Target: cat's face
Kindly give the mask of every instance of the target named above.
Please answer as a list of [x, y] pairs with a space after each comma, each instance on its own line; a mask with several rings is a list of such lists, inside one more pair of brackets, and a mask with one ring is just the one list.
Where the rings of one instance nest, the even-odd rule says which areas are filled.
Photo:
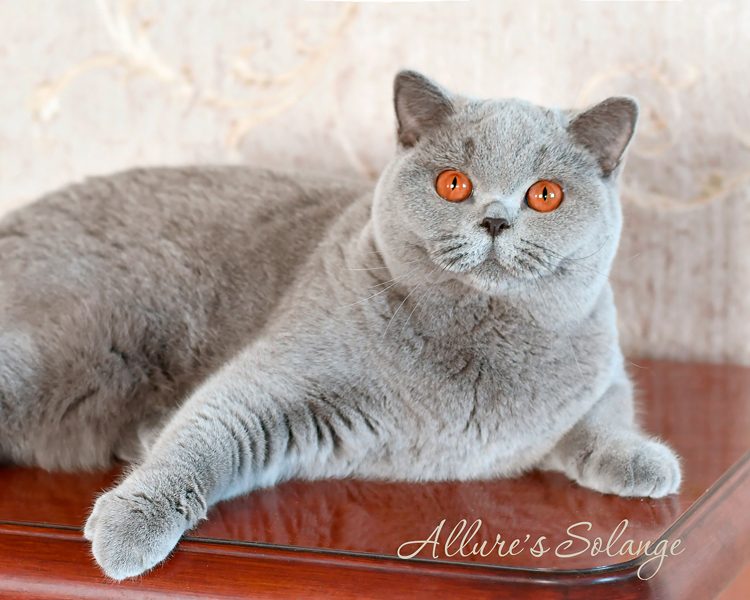
[[[396, 95], [400, 150], [381, 178], [377, 190], [374, 210], [376, 231], [381, 245], [402, 257], [415, 256], [415, 252], [427, 252], [435, 273], [446, 272], [484, 293], [505, 294], [520, 287], [539, 286], [541, 279], [563, 279], [572, 272], [607, 271], [617, 248], [622, 216], [616, 191], [617, 166], [634, 130], [638, 107], [630, 98], [611, 99], [578, 116], [516, 100], [484, 101], [451, 95], [416, 73], [402, 72], [396, 79]], [[435, 187], [441, 173], [454, 169], [467, 177], [472, 193], [461, 201], [451, 201]], [[562, 191], [563, 199], [553, 211], [541, 212], [533, 207], [549, 209], [559, 198], [543, 206], [527, 200], [527, 192], [537, 181], [550, 181], [549, 193]]]

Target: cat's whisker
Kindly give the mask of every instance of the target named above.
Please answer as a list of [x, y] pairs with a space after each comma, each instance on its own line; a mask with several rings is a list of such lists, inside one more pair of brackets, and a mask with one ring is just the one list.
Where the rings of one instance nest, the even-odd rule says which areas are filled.
[[[419, 265], [410, 271], [389, 280], [368, 286], [367, 289], [377, 288], [377, 287], [388, 284], [392, 282], [395, 282], [424, 266], [425, 265]], [[423, 259], [419, 259], [419, 261], [413, 261], [418, 262], [425, 260], [430, 257], [424, 257]]]
[[385, 292], [393, 287], [398, 284], [399, 280], [416, 271], [424, 267], [424, 265], [421, 265], [398, 277], [393, 279], [391, 284], [387, 287], [364, 299], [345, 305], [338, 307], [340, 309], [347, 308], [359, 304], [368, 300]]
[[486, 257], [481, 249], [474, 246], [468, 243], [463, 236], [454, 236], [452, 237], [459, 242], [447, 248], [438, 248], [434, 260], [445, 269], [454, 272], [463, 272], [472, 268], [483, 261]]
[[446, 256], [452, 252], [458, 250], [462, 249], [466, 244], [464, 243], [459, 243], [459, 244], [447, 249], [441, 250], [441, 254]]
[[433, 270], [421, 279], [417, 284], [402, 301], [399, 305], [388, 323], [381, 339], [381, 342], [385, 340], [386, 335], [391, 323], [392, 323], [400, 309], [408, 299], [421, 284], [429, 278], [439, 267], [436, 266]]
[[609, 234], [605, 239], [601, 246], [594, 252], [586, 256], [582, 257], [567, 257], [566, 260], [579, 261], [584, 260], [591, 257], [595, 255], [599, 252], [605, 247], [611, 236]]
[[626, 263], [632, 260], [637, 257], [642, 253], [638, 252], [627, 259], [624, 259], [620, 261], [613, 263], [612, 267], [613, 266], [614, 266]]
[[[422, 241], [416, 243], [395, 247], [389, 247], [388, 250], [390, 251], [403, 249], [410, 248], [418, 246], [424, 247], [426, 242], [448, 242], [455, 239], [459, 238], [459, 236], [448, 234], [434, 239], [426, 239]], [[362, 254], [368, 255], [375, 254], [383, 254], [383, 251], [379, 250], [368, 252]]]
[[531, 252], [524, 249], [520, 250], [527, 256], [533, 259], [536, 263], [540, 265], [552, 274], [556, 274], [552, 267], [548, 264], [543, 259]]
[[[531, 243], [524, 240], [520, 240], [556, 257], [560, 261], [558, 265], [561, 268], [571, 272], [581, 272], [581, 270], [586, 270], [606, 278], [611, 281], [617, 282], [617, 280], [613, 278], [609, 274], [603, 273], [595, 269], [585, 265], [577, 264], [575, 268], [565, 265], [564, 262], [570, 260], [569, 259], [540, 246]], [[533, 257], [536, 260], [541, 263], [543, 259], [526, 249], [521, 248], [521, 251], [528, 255]]]
[[[419, 243], [410, 244], [398, 247], [387, 248], [389, 249], [387, 250], [396, 250], [409, 248], [417, 246], [424, 246], [424, 242], [417, 242]], [[373, 251], [364, 253], [362, 253], [366, 255], [377, 254], [381, 254], [384, 252], [380, 250], [377, 250]]]
[[593, 256], [603, 249], [607, 242], [611, 236], [607, 236], [605, 240], [601, 246], [594, 252], [586, 256], [580, 257], [565, 256], [561, 254], [555, 252], [545, 247], [530, 241], [522, 238], [521, 241], [525, 243], [535, 247], [547, 253], [557, 257], [562, 260], [573, 261], [579, 261], [584, 260]]
[[[623, 360], [629, 364], [637, 368], [642, 369], [647, 369], [650, 368], [642, 365], [639, 365], [626, 358], [623, 357]], [[607, 347], [608, 350], [617, 356], [621, 355], [610, 348], [608, 347]]]
[[[561, 263], [566, 262], [578, 262], [591, 257], [598, 253], [606, 244], [606, 239], [604, 244], [596, 251], [584, 257], [572, 257], [563, 255], [538, 244], [528, 241], [530, 240], [521, 239], [521, 241], [546, 253], [558, 259]], [[579, 265], [585, 268], [597, 272], [594, 270], [587, 266]]]
[[566, 333], [571, 351], [571, 352], [578, 368], [582, 378], [584, 379], [584, 383], [585, 383], [585, 379], [581, 366], [575, 353], [571, 338], [569, 333]]
[[555, 254], [555, 253], [545, 247], [530, 241], [523, 238], [520, 238], [521, 241], [527, 244], [543, 251], [551, 254]]
[[[381, 266], [383, 267], [361, 268], [349, 268], [346, 270], [353, 271], [369, 271], [389, 269], [389, 266]], [[429, 256], [401, 263], [399, 263], [401, 266], [416, 263], [429, 258]]]
[[[431, 292], [435, 290], [435, 286], [440, 282], [440, 277], [445, 274], [445, 271], [439, 275], [438, 279], [429, 286], [427, 290], [420, 298], [408, 316], [402, 328], [402, 333], [404, 332], [408, 324], [411, 317], [422, 302], [429, 294], [431, 297]], [[440, 287], [446, 282], [443, 280]]]
[[[456, 271], [455, 267], [465, 258], [470, 255], [470, 253], [464, 252], [452, 257], [441, 256], [436, 260], [440, 260], [440, 264], [445, 270], [454, 272]], [[463, 270], [462, 267], [459, 266], [458, 270], [459, 272]]]

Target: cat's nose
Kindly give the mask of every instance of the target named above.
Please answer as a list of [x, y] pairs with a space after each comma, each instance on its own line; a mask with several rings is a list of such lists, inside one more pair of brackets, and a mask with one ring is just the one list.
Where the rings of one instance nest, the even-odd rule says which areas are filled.
[[510, 224], [507, 219], [501, 218], [485, 217], [481, 223], [481, 226], [486, 228], [490, 234], [493, 238], [497, 236], [501, 231], [510, 227]]

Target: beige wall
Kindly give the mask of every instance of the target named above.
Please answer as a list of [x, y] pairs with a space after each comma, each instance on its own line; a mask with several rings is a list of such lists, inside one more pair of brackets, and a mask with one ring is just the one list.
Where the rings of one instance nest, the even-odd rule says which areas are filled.
[[135, 165], [239, 162], [374, 177], [387, 161], [394, 143], [390, 83], [396, 69], [406, 66], [421, 69], [453, 89], [481, 96], [514, 96], [556, 106], [584, 106], [614, 93], [630, 93], [640, 98], [644, 114], [622, 186], [627, 213], [624, 240], [612, 278], [620, 310], [624, 347], [632, 354], [750, 363], [750, 3], [742, 0], [684, 0], [680, 2], [585, 2], [578, 0], [473, 0], [469, 2], [387, 3], [305, 2], [301, 0], [2, 0], [0, 12], [0, 213], [66, 182]]

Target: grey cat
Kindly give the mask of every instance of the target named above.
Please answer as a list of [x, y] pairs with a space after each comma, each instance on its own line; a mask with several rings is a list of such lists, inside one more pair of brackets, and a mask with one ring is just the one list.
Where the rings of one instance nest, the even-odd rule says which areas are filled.
[[[482, 100], [453, 94], [418, 73], [404, 70], [394, 80], [399, 148], [376, 185], [236, 167], [140, 169], [69, 186], [7, 216], [0, 225], [0, 457], [5, 461], [66, 470], [99, 468], [117, 458], [137, 463], [124, 481], [97, 500], [84, 531], [105, 574], [117, 580], [141, 574], [166, 558], [184, 532], [197, 524], [215, 502], [290, 478], [359, 477], [418, 481], [506, 477], [534, 468], [561, 470], [580, 484], [607, 494], [660, 497], [677, 491], [681, 478], [678, 460], [667, 446], [642, 434], [634, 423], [632, 392], [619, 347], [609, 273], [622, 225], [616, 181], [639, 114], [636, 102], [628, 97], [611, 98], [582, 113], [543, 108], [518, 100]], [[526, 190], [541, 180], [565, 193], [555, 210], [536, 211]], [[472, 189], [462, 201], [448, 201], [436, 184], [448, 170], [459, 174], [448, 182], [452, 194], [463, 176]]]

